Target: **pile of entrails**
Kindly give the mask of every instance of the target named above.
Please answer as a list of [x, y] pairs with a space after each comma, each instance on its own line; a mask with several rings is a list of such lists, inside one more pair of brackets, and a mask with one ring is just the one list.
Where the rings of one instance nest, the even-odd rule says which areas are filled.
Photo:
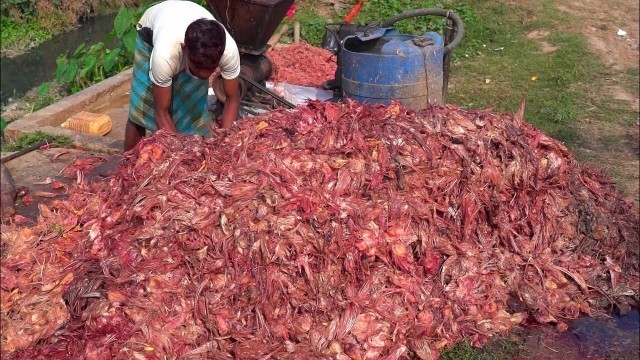
[[105, 180], [87, 184], [80, 175], [67, 200], [41, 205], [39, 222], [25, 225], [5, 224], [2, 230], [2, 358], [81, 358], [104, 359], [156, 358], [275, 359], [303, 358], [363, 359], [438, 358], [441, 351], [464, 339], [477, 346], [525, 321], [538, 321], [566, 330], [568, 321], [582, 315], [603, 316], [615, 305], [622, 310], [638, 304], [638, 213], [606, 176], [580, 165], [563, 145], [515, 116], [448, 106], [413, 112], [398, 104], [365, 106], [349, 101], [342, 103], [315, 103], [241, 120], [230, 130], [215, 129], [212, 139], [158, 132], [125, 155], [117, 170]]

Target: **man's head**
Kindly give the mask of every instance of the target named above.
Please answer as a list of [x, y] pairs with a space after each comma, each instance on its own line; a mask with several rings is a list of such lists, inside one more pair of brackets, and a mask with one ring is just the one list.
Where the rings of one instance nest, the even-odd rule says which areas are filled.
[[216, 21], [202, 18], [191, 23], [186, 30], [184, 44], [182, 44], [182, 48], [187, 58], [188, 65], [192, 74], [202, 79], [207, 79], [215, 70], [224, 51], [226, 42], [226, 34], [222, 25]]

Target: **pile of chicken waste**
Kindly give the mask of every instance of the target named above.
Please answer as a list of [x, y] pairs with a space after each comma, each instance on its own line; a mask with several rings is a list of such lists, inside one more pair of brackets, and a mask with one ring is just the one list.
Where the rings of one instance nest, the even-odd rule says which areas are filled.
[[606, 176], [581, 165], [563, 145], [522, 120], [522, 112], [512, 115], [448, 106], [413, 112], [396, 103], [388, 106], [313, 102], [292, 110], [280, 110], [241, 121], [230, 130], [217, 129], [211, 138], [157, 132], [126, 154], [110, 177], [87, 184], [80, 174], [67, 199], [41, 204], [39, 221], [29, 225], [5, 224], [2, 230], [2, 357], [7, 359], [58, 358], [115, 359], [209, 358], [222, 359], [437, 359], [442, 351], [464, 339], [481, 348], [490, 338], [527, 322], [547, 323], [562, 332], [578, 316], [607, 316], [613, 308], [625, 310], [638, 305], [638, 213]]
[[275, 83], [285, 83], [294, 85], [320, 88], [324, 82], [334, 78], [337, 65], [337, 60], [335, 56], [327, 50], [313, 46], [303, 41], [299, 43], [290, 45], [280, 48], [275, 49], [266, 53], [273, 66], [273, 72], [269, 79]]

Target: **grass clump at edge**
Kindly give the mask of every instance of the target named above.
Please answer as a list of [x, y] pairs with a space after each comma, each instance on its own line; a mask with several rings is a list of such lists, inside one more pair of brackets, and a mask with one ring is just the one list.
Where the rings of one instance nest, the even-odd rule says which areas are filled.
[[33, 133], [28, 133], [20, 135], [17, 140], [13, 142], [3, 143], [1, 147], [1, 152], [9, 152], [18, 151], [25, 148], [35, 145], [43, 141], [48, 141], [49, 143], [53, 143], [57, 144], [61, 147], [71, 147], [73, 144], [73, 140], [67, 136], [61, 135], [54, 135], [43, 133], [45, 132], [37, 131]]

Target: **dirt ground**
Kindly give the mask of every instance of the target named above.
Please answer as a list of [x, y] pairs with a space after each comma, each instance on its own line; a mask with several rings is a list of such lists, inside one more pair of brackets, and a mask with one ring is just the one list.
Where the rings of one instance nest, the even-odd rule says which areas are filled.
[[[582, 33], [586, 36], [593, 51], [600, 56], [603, 62], [614, 69], [623, 70], [630, 68], [638, 68], [639, 57], [638, 48], [639, 16], [639, 0], [613, 0], [606, 3], [593, 0], [576, 0], [557, 5], [557, 9], [575, 18], [581, 26]], [[617, 35], [618, 28], [627, 32], [626, 36]]]
[[[630, 91], [629, 86], [622, 86], [632, 78], [629, 74], [638, 72], [640, 63], [639, 40], [640, 5], [638, 0], [614, 0], [607, 2], [592, 0], [572, 0], [570, 1], [554, 1], [555, 8], [567, 18], [560, 27], [571, 32], [583, 34], [592, 53], [600, 59], [610, 75], [603, 79], [596, 79], [598, 84], [604, 85], [587, 84], [589, 92], [588, 103], [608, 103], [615, 101], [620, 110], [636, 112], [636, 120], [629, 125], [614, 121], [598, 121], [586, 116], [578, 120], [577, 128], [581, 139], [574, 151], [583, 164], [593, 165], [611, 177], [626, 197], [635, 203], [640, 209], [640, 116], [637, 115], [640, 109], [639, 84], [635, 84], [635, 91]], [[527, 10], [528, 17], [525, 24], [534, 22], [538, 17], [539, 0], [507, 0], [508, 3], [519, 6]], [[543, 52], [552, 52], [558, 49], [545, 40], [551, 33], [546, 29], [537, 29], [527, 34], [528, 38], [537, 40]]]
[[[572, 22], [572, 26], [585, 35], [592, 51], [601, 58], [604, 64], [612, 69], [613, 74], [621, 74], [639, 68], [639, 19], [640, 5], [638, 0], [614, 0], [605, 3], [593, 0], [572, 0], [557, 5], [558, 9], [577, 21]], [[637, 206], [639, 201], [640, 167], [639, 156], [640, 122], [636, 122], [627, 126], [619, 124], [602, 124], [582, 118], [578, 127], [586, 140], [581, 146], [583, 152], [590, 156], [594, 156], [594, 162], [606, 172], [615, 176], [621, 184], [621, 189], [634, 200]], [[637, 91], [632, 94], [617, 83], [616, 75], [606, 81], [612, 84], [599, 90], [599, 97], [620, 100], [631, 110], [638, 113], [640, 102]], [[616, 148], [605, 148], [606, 141], [602, 141], [605, 136], [609, 137], [614, 136], [621, 140]], [[618, 29], [627, 32], [624, 36], [618, 35]]]

